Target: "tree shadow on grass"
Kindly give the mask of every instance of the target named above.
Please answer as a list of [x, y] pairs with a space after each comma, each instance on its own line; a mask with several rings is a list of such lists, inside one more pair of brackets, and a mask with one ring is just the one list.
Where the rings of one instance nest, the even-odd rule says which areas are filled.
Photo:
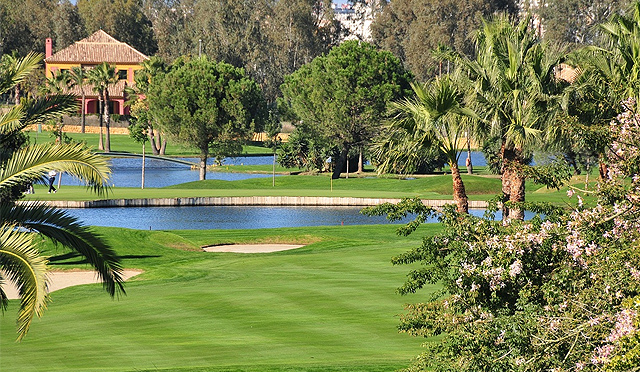
[[[48, 261], [52, 265], [63, 266], [70, 265], [87, 264], [89, 263], [86, 258], [75, 252], [71, 252], [49, 257]], [[123, 255], [119, 257], [123, 260], [130, 260], [153, 258], [162, 257], [159, 255]]]

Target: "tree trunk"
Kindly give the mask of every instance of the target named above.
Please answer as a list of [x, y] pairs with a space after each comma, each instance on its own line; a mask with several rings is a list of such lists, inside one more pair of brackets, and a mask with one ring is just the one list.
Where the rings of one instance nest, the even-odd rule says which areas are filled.
[[362, 147], [359, 152], [358, 165], [358, 173], [363, 173], [363, 156]]
[[21, 90], [21, 84], [16, 84], [14, 90], [14, 102], [16, 106], [20, 104]]
[[144, 189], [145, 181], [145, 142], [147, 141], [143, 141], [142, 146], [142, 165], [141, 184], [141, 189]]
[[109, 93], [107, 89], [105, 89], [104, 92], [104, 100], [105, 104], [103, 108], [104, 120], [106, 131], [105, 152], [110, 152], [110, 116], [109, 97]]
[[[160, 153], [160, 155], [165, 155], [166, 148], [167, 144], [167, 140], [163, 138], [162, 141], [159, 151]], [[160, 135], [157, 137], [160, 138]]]
[[463, 181], [461, 177], [459, 169], [457, 163], [453, 162], [450, 162], [451, 173], [452, 177], [453, 187], [453, 195], [454, 201], [457, 207], [457, 211], [460, 213], [468, 214], [468, 199]]
[[150, 126], [149, 129], [148, 135], [150, 142], [153, 155], [159, 155], [159, 150], [156, 144], [155, 132], [152, 126]]
[[[524, 190], [525, 184], [525, 178], [520, 173], [524, 162], [522, 149], [515, 149], [503, 149], [502, 154], [503, 152], [503, 193], [504, 201], [509, 201], [513, 203], [521, 203], [525, 201], [525, 194]], [[503, 208], [503, 219], [515, 219], [524, 220], [524, 209], [511, 207], [513, 208]], [[507, 194], [505, 196], [505, 190]]]
[[599, 174], [600, 180], [604, 180], [607, 179], [608, 175], [608, 167], [605, 161], [605, 157], [602, 153], [599, 156], [599, 165], [598, 163]]
[[505, 157], [505, 146], [504, 141], [501, 146], [500, 157], [502, 161], [501, 168], [501, 177], [502, 199], [501, 198], [502, 206], [502, 219], [503, 221], [508, 219], [509, 209], [505, 203], [510, 200], [510, 194], [511, 190], [510, 183], [511, 178], [510, 169], [506, 165], [507, 163]]
[[342, 169], [345, 164], [349, 149], [346, 145], [341, 151], [338, 159], [336, 159], [332, 175], [332, 179], [339, 179]]
[[[521, 203], [525, 201], [525, 179], [516, 169], [512, 173], [511, 188], [510, 197], [510, 201], [514, 203]], [[521, 208], [512, 208], [509, 212], [509, 219], [513, 219], [524, 220], [524, 210]]]
[[467, 156], [466, 163], [467, 173], [471, 175], [472, 173], [473, 175], [473, 165], [471, 159], [470, 139], [469, 138], [467, 134]]
[[99, 142], [98, 149], [100, 150], [104, 150], [103, 137], [103, 118], [102, 114], [100, 114], [103, 110], [104, 103], [103, 102], [102, 95], [100, 92], [99, 97], [100, 97], [99, 102]]
[[86, 97], [83, 91], [82, 94], [82, 99], [81, 118], [81, 133], [85, 133], [86, 121]]
[[206, 180], [206, 166], [208, 155], [206, 152], [202, 152], [200, 156], [199, 173], [199, 180]]

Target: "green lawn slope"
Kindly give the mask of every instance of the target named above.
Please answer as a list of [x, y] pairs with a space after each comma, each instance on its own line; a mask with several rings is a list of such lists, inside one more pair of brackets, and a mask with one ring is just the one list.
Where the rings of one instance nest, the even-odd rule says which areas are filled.
[[[19, 303], [13, 299], [0, 322], [0, 371], [370, 371], [389, 371], [406, 366], [420, 351], [423, 340], [397, 333], [398, 314], [403, 313], [403, 303], [419, 301], [436, 288], [427, 288], [414, 296], [402, 297], [395, 292], [410, 268], [391, 266], [390, 258], [418, 244], [421, 236], [440, 228], [434, 225], [425, 226], [411, 237], [397, 237], [393, 225], [243, 230], [175, 231], [144, 231], [110, 228], [99, 228], [124, 259], [124, 267], [145, 270], [126, 284], [127, 295], [113, 300], [96, 285], [84, 285], [53, 292], [51, 303], [43, 318], [34, 322], [28, 336], [20, 343], [15, 342], [15, 316]], [[305, 243], [306, 247], [285, 252], [262, 254], [207, 253], [199, 248], [203, 245], [234, 242]], [[67, 270], [86, 267], [78, 259], [46, 246], [54, 268]]]

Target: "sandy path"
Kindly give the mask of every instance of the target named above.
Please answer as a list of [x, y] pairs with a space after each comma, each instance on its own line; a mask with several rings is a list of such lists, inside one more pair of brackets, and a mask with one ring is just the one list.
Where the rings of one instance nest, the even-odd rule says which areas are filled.
[[221, 252], [244, 253], [267, 253], [287, 250], [300, 248], [305, 245], [281, 244], [229, 244], [225, 245], [218, 245], [206, 246], [202, 249], [207, 252]]
[[[49, 279], [49, 292], [51, 292], [68, 287], [78, 285], [100, 283], [99, 279], [94, 271], [70, 271], [66, 272], [52, 271], [48, 273]], [[4, 289], [9, 299], [18, 299], [19, 297], [16, 287], [10, 282], [5, 282], [6, 285]], [[123, 272], [123, 278], [126, 280], [143, 272], [140, 270], [129, 270], [125, 269]]]

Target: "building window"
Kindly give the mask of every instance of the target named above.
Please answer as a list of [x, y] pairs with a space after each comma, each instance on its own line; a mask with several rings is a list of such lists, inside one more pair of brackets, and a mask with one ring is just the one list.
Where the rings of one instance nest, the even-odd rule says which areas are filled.
[[127, 80], [127, 70], [119, 70], [118, 72], [117, 70], [118, 79], [121, 80]]

